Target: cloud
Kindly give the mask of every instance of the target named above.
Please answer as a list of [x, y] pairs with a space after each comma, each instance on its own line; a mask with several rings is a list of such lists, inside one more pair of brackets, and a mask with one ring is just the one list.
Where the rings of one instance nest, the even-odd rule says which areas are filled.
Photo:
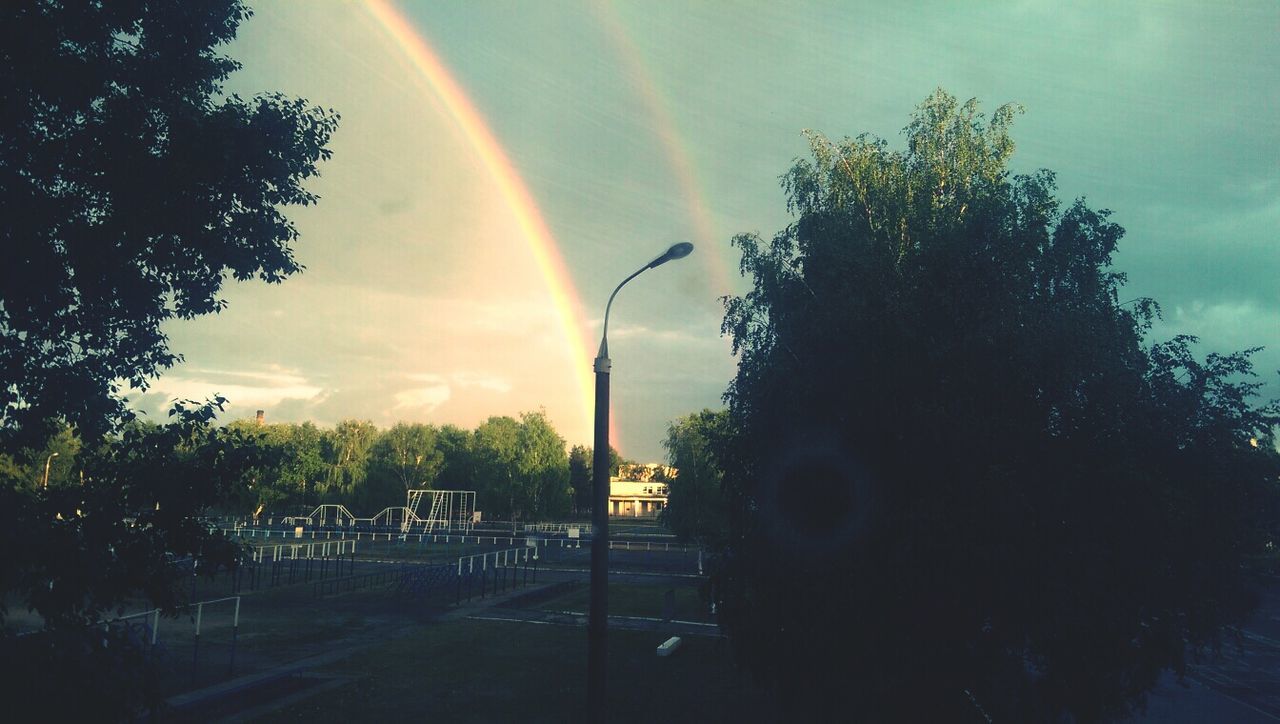
[[[326, 397], [325, 389], [293, 371], [272, 364], [265, 370], [235, 371], [199, 368], [167, 374], [153, 381], [147, 392], [134, 400], [134, 407], [154, 412], [174, 399], [187, 399], [201, 401], [220, 395], [229, 401], [228, 407], [241, 408], [270, 408], [288, 399], [319, 403]], [[136, 393], [137, 389], [129, 388], [126, 393]]]
[[454, 384], [466, 388], [476, 388], [501, 393], [506, 393], [512, 391], [512, 384], [507, 378], [478, 372], [462, 371], [453, 373], [450, 378]]
[[1280, 310], [1262, 306], [1251, 300], [1208, 303], [1196, 299], [1189, 304], [1176, 306], [1171, 314], [1166, 311], [1164, 320], [1154, 326], [1153, 333], [1170, 336], [1179, 333], [1193, 334], [1223, 352], [1276, 343], [1273, 334], [1264, 334], [1262, 330], [1280, 330]]
[[223, 380], [234, 380], [230, 384], [238, 385], [242, 384], [240, 380], [253, 380], [265, 383], [272, 387], [284, 388], [306, 386], [308, 380], [295, 369], [286, 368], [276, 364], [269, 364], [263, 371], [226, 370], [202, 368], [195, 368], [187, 370], [186, 374], [217, 385]]
[[636, 325], [620, 326], [610, 330], [610, 337], [616, 339], [636, 338], [669, 342], [696, 342], [700, 340], [687, 332], [674, 329], [655, 330], [645, 326]]
[[505, 378], [493, 375], [469, 371], [459, 371], [446, 376], [434, 373], [412, 373], [404, 375], [405, 379], [419, 384], [415, 386], [397, 391], [391, 395], [394, 402], [391, 412], [408, 410], [420, 414], [429, 414], [454, 397], [454, 388], [477, 389], [501, 393], [506, 393], [512, 390], [512, 384]]
[[1190, 334], [1200, 338], [1197, 353], [1202, 355], [1209, 352], [1230, 353], [1260, 346], [1265, 348], [1252, 356], [1255, 372], [1263, 386], [1258, 393], [1262, 399], [1280, 398], [1280, 380], [1275, 372], [1280, 369], [1280, 348], [1274, 330], [1280, 330], [1280, 310], [1250, 300], [1207, 303], [1198, 299], [1188, 304], [1176, 306], [1172, 311], [1166, 310], [1164, 319], [1156, 322], [1148, 339], [1152, 341], [1164, 341], [1178, 334]]
[[408, 410], [426, 414], [431, 412], [449, 400], [452, 395], [451, 387], [443, 377], [433, 374], [410, 374], [406, 376], [409, 380], [426, 384], [393, 393], [394, 406], [391, 410]]

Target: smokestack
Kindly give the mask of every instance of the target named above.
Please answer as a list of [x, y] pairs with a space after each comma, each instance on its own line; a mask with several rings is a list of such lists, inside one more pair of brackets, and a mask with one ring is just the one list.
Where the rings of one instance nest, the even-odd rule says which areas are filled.
[[257, 410], [255, 420], [256, 424], [260, 426], [264, 424], [265, 410]]

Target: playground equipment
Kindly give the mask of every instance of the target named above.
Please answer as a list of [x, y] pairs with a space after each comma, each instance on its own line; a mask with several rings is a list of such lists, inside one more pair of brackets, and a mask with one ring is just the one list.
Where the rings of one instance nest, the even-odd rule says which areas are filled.
[[282, 522], [286, 525], [295, 525], [302, 523], [309, 525], [349, 527], [358, 519], [344, 506], [340, 504], [324, 504], [319, 506], [309, 516], [292, 516], [283, 518]]
[[[410, 533], [420, 528], [422, 532], [431, 533], [439, 531], [468, 533], [472, 530], [475, 508], [475, 491], [414, 489], [407, 491], [405, 506], [394, 506], [385, 508], [374, 516], [365, 518], [355, 516], [342, 504], [322, 504], [306, 516], [291, 516], [281, 519], [285, 525], [331, 526], [347, 528], [359, 525], [390, 527], [398, 527], [402, 533]], [[423, 508], [423, 501], [430, 499], [425, 514], [420, 512]]]
[[[408, 490], [407, 494], [406, 511], [415, 519], [412, 524], [407, 518], [401, 530], [408, 533], [412, 528], [413, 523], [421, 523], [424, 527], [424, 531], [430, 533], [440, 530], [447, 531], [469, 532], [473, 526], [476, 495], [475, 491], [456, 490]], [[428, 497], [432, 500], [427, 515], [423, 518], [419, 513], [423, 500]]]

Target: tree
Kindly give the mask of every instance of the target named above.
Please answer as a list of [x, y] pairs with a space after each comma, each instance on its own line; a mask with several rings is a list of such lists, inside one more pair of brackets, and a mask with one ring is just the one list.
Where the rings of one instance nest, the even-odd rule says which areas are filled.
[[[582, 512], [589, 511], [592, 504], [593, 460], [593, 447], [577, 445], [571, 449], [569, 458], [570, 484], [573, 494], [573, 504], [576, 512]], [[620, 465], [625, 463], [616, 449], [610, 446], [610, 476], [618, 475]]]
[[282, 494], [280, 504], [296, 508], [305, 508], [300, 512], [308, 513], [318, 500], [316, 489], [326, 478], [328, 467], [324, 459], [325, 432], [309, 421], [296, 425], [282, 426], [284, 435], [284, 454], [276, 484]]
[[371, 422], [347, 419], [339, 422], [333, 431], [324, 437], [324, 454], [328, 469], [321, 496], [326, 502], [351, 502], [364, 491], [371, 449], [378, 430]]
[[441, 470], [437, 477], [441, 489], [464, 490], [475, 490], [476, 486], [474, 465], [472, 449], [473, 437], [472, 433], [454, 425], [444, 425], [438, 431], [437, 442], [442, 455]]
[[490, 418], [475, 429], [472, 446], [473, 462], [479, 487], [478, 498], [495, 519], [533, 519], [562, 516], [568, 513], [572, 495], [569, 485], [569, 466], [563, 438], [556, 433], [543, 411], [522, 413], [519, 420], [506, 416]]
[[[43, 620], [43, 629], [21, 636], [0, 628], [0, 654], [23, 665], [10, 668], [0, 687], [18, 719], [125, 718], [143, 704], [155, 704], [157, 680], [144, 676], [144, 660], [136, 642], [117, 628], [98, 623], [136, 605], [140, 595], [169, 616], [177, 615], [189, 589], [192, 567], [175, 565], [175, 561], [200, 562], [197, 570], [209, 574], [236, 564], [240, 548], [193, 514], [239, 494], [252, 471], [266, 463], [256, 457], [258, 448], [239, 431], [210, 425], [221, 400], [212, 405], [178, 404], [170, 425], [128, 425], [119, 436], [83, 453], [84, 483], [35, 490], [11, 485], [0, 486], [0, 509], [6, 518], [0, 529], [0, 546], [12, 553], [0, 558], [0, 584], [7, 602], [18, 602]], [[6, 608], [0, 608], [0, 626], [5, 623]]]
[[149, 379], [178, 360], [161, 328], [164, 321], [216, 312], [226, 304], [217, 295], [225, 277], [278, 282], [301, 269], [290, 246], [298, 234], [280, 207], [317, 201], [302, 185], [330, 155], [327, 145], [338, 115], [274, 93], [247, 100], [222, 93], [222, 82], [240, 65], [218, 52], [250, 12], [239, 0], [142, 0], [127, 3], [14, 0], [0, 8], [0, 236], [6, 259], [0, 267], [0, 434], [43, 438], [46, 423], [66, 421], [91, 440], [130, 415], [120, 395], [122, 381], [144, 390]]
[[264, 513], [295, 512], [304, 514], [310, 511], [316, 497], [315, 488], [327, 480], [332, 468], [324, 459], [324, 444], [327, 434], [310, 422], [299, 424], [280, 423], [263, 425], [252, 419], [232, 421], [227, 427], [238, 432], [243, 443], [257, 448], [257, 457], [264, 466], [254, 470], [243, 500], [229, 501], [226, 509], [240, 514], [247, 513], [259, 518]]
[[581, 513], [590, 509], [592, 500], [592, 453], [590, 447], [576, 445], [571, 448], [568, 461], [569, 469], [569, 483], [573, 493], [573, 509], [575, 513]]
[[404, 504], [406, 490], [432, 487], [443, 463], [443, 454], [437, 447], [437, 430], [430, 425], [400, 422], [378, 435], [370, 452], [370, 461], [372, 484], [386, 490], [387, 497], [381, 499], [372, 507], [377, 508]]
[[675, 477], [667, 482], [669, 491], [667, 505], [662, 514], [663, 523], [681, 539], [722, 545], [727, 525], [721, 491], [723, 474], [714, 452], [728, 434], [728, 412], [705, 409], [700, 412], [685, 416], [670, 424], [664, 445], [671, 465], [677, 471]]
[[474, 430], [472, 446], [473, 462], [476, 477], [478, 505], [483, 505], [493, 519], [513, 520], [517, 508], [516, 497], [517, 488], [516, 477], [519, 448], [520, 422], [508, 416], [491, 416]]
[[48, 463], [48, 485], [59, 486], [78, 482], [80, 470], [77, 462], [83, 443], [73, 428], [65, 425], [45, 426], [49, 433], [44, 442], [33, 448], [22, 448], [10, 453], [0, 453], [0, 478], [21, 481], [33, 488], [41, 486], [45, 483], [45, 470]]
[[[192, 556], [207, 572], [234, 560], [236, 548], [198, 520], [210, 508], [237, 497], [263, 461], [254, 459], [257, 446], [209, 424], [224, 401], [176, 406], [170, 425], [130, 425], [121, 385], [145, 389], [150, 379], [181, 358], [169, 348], [162, 323], [217, 311], [225, 305], [218, 295], [224, 279], [279, 281], [301, 269], [291, 249], [298, 233], [280, 209], [317, 200], [301, 186], [325, 158], [338, 115], [274, 93], [247, 100], [223, 94], [222, 82], [239, 65], [218, 53], [250, 11], [238, 0], [136, 0], [132, 2], [19, 0], [0, 4], [0, 249], [0, 446], [0, 544], [11, 553], [0, 560], [0, 600], [21, 600], [44, 618], [42, 632], [16, 637], [0, 617], [0, 658], [24, 665], [4, 682], [5, 701], [13, 702], [17, 719], [122, 719], [136, 714], [140, 658], [128, 640], [95, 625], [114, 605], [143, 596], [173, 616], [181, 599], [170, 584], [179, 573], [173, 559]], [[34, 489], [15, 464], [23, 449], [34, 449], [70, 425], [85, 444], [76, 462], [86, 482]]]
[[1274, 436], [1278, 408], [1254, 404], [1249, 352], [1196, 358], [1190, 337], [1148, 345], [1143, 341], [1159, 308], [1152, 300], [1117, 301], [1124, 277], [1109, 266], [1123, 229], [1081, 201], [1060, 205], [1051, 171], [1010, 175], [1012, 106], [1001, 107], [991, 117], [939, 90], [919, 106], [905, 130], [905, 152], [866, 135], [836, 143], [813, 134], [810, 159], [797, 161], [782, 180], [795, 221], [768, 242], [749, 234], [734, 238], [753, 289], [726, 302], [725, 332], [732, 336], [740, 367], [726, 395], [733, 427], [719, 451], [730, 530], [715, 577], [722, 620], [743, 661], [782, 692], [795, 717], [837, 704], [872, 721], [913, 720], [1094, 721], [1122, 717], [1141, 702], [1163, 669], [1175, 669], [1246, 617], [1267, 546], [1276, 539], [1278, 460]]
[[521, 413], [518, 441], [519, 454], [517, 472], [524, 484], [520, 504], [523, 517], [534, 520], [548, 520], [567, 515], [572, 505], [572, 490], [569, 484], [569, 467], [564, 438], [557, 433], [546, 416], [545, 411]]
[[262, 426], [255, 419], [233, 421], [227, 425], [228, 431], [236, 433], [239, 443], [251, 449], [259, 464], [248, 474], [248, 482], [235, 498], [223, 501], [223, 511], [238, 514], [249, 514], [256, 517], [264, 510], [273, 509], [282, 504], [288, 496], [280, 482], [286, 454], [287, 425]]

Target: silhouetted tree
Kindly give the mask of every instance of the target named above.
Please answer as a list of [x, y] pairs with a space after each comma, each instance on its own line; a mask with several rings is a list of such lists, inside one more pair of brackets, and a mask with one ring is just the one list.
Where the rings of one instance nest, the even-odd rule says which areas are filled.
[[836, 143], [814, 134], [810, 159], [797, 161], [782, 180], [795, 221], [768, 242], [749, 234], [734, 239], [753, 290], [727, 301], [725, 325], [741, 362], [727, 396], [736, 434], [721, 449], [731, 530], [716, 578], [723, 622], [744, 662], [779, 688], [793, 717], [835, 710], [870, 721], [1018, 721], [1103, 720], [1126, 715], [1165, 669], [1181, 670], [1189, 652], [1210, 645], [1251, 611], [1253, 579], [1275, 534], [1280, 463], [1274, 444], [1275, 405], [1256, 406], [1248, 352], [1195, 358], [1188, 337], [1144, 347], [1143, 338], [1159, 308], [1150, 300], [1117, 303], [1124, 277], [1109, 266], [1123, 229], [1081, 201], [1059, 205], [1051, 171], [1010, 175], [1012, 106], [1001, 107], [990, 117], [938, 90], [918, 108], [906, 130], [905, 153], [866, 135]]
[[66, 420], [91, 440], [128, 415], [119, 393], [121, 381], [144, 389], [149, 379], [178, 360], [160, 327], [165, 321], [216, 312], [226, 304], [217, 296], [225, 277], [277, 282], [301, 269], [290, 246], [298, 234], [280, 207], [317, 201], [301, 184], [330, 153], [326, 146], [338, 115], [274, 93], [247, 100], [222, 94], [222, 83], [239, 64], [218, 53], [250, 11], [238, 0], [137, 0], [132, 2], [16, 0], [0, 4], [0, 235], [6, 258], [0, 266], [0, 434], [39, 437], [45, 421]]
[[591, 505], [591, 487], [592, 483], [591, 472], [592, 461], [590, 448], [580, 445], [576, 445], [571, 448], [569, 455], [569, 480], [570, 486], [573, 491], [573, 508], [575, 513], [583, 512], [589, 510]]
[[[573, 491], [575, 511], [581, 513], [589, 511], [592, 504], [593, 458], [593, 447], [577, 445], [571, 449], [569, 462], [570, 470], [570, 485]], [[610, 446], [610, 476], [618, 475], [620, 465], [624, 462], [617, 450]]]
[[138, 605], [139, 597], [173, 617], [187, 601], [193, 562], [207, 575], [237, 564], [239, 548], [194, 514], [241, 494], [255, 471], [272, 465], [259, 456], [263, 448], [237, 429], [210, 425], [223, 400], [207, 405], [180, 402], [170, 425], [129, 424], [120, 435], [80, 454], [84, 481], [40, 489], [0, 484], [0, 550], [0, 590], [8, 604], [17, 604], [39, 615], [43, 628], [20, 635], [6, 626], [0, 630], [0, 656], [22, 666], [7, 666], [0, 688], [16, 720], [122, 719], [142, 705], [156, 702], [158, 679], [146, 676], [145, 660], [134, 639], [100, 623]]
[[[12, 662], [0, 691], [17, 720], [120, 720], [142, 701], [137, 650], [93, 623], [130, 597], [141, 594], [172, 613], [178, 600], [171, 586], [175, 557], [195, 556], [211, 570], [233, 558], [235, 548], [200, 522], [197, 516], [247, 484], [246, 475], [265, 464], [252, 458], [259, 446], [208, 426], [221, 404], [177, 407], [173, 424], [120, 427], [130, 417], [121, 395], [123, 383], [138, 388], [177, 360], [161, 324], [214, 312], [225, 306], [218, 294], [224, 279], [279, 281], [301, 269], [290, 248], [298, 233], [280, 208], [317, 200], [301, 184], [316, 173], [338, 116], [275, 93], [247, 100], [224, 94], [222, 83], [238, 64], [219, 54], [249, 12], [240, 0], [16, 0], [0, 4], [0, 329], [0, 451], [11, 455], [46, 443], [52, 431], [71, 425], [85, 442], [76, 464], [85, 471], [85, 483], [34, 488], [6, 463], [0, 469], [0, 599], [20, 601], [43, 616], [44, 631], [19, 638], [7, 626], [0, 630], [0, 659]], [[120, 431], [105, 447], [104, 432]]]
[[472, 433], [455, 425], [445, 424], [438, 430], [437, 443], [443, 457], [441, 470], [437, 477], [439, 489], [466, 490], [476, 490], [475, 471], [472, 449]]

